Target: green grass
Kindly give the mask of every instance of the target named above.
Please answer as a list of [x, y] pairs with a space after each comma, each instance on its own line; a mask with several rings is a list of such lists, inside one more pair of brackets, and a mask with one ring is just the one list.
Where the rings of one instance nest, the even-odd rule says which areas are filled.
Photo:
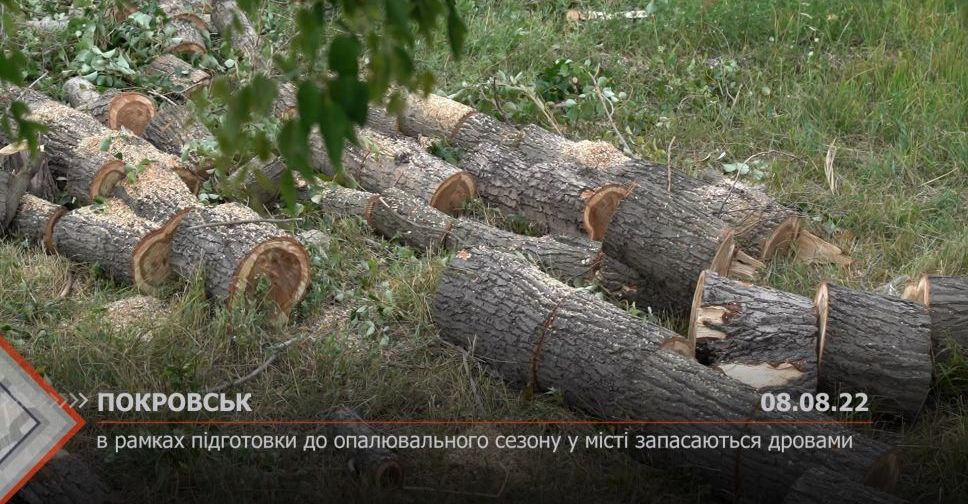
[[[536, 122], [576, 138], [628, 142], [636, 155], [671, 163], [692, 173], [721, 172], [725, 162], [758, 161], [770, 194], [809, 215], [814, 230], [845, 248], [857, 262], [848, 269], [778, 260], [767, 269], [762, 282], [809, 296], [823, 279], [871, 289], [900, 275], [968, 273], [968, 9], [958, 0], [891, 1], [656, 1], [653, 19], [567, 23], [564, 12], [575, 3], [588, 10], [620, 11], [637, 2], [459, 0], [470, 31], [463, 59], [455, 62], [442, 43], [421, 47], [419, 59], [437, 74], [439, 90], [518, 123]], [[313, 252], [314, 286], [286, 330], [274, 330], [254, 316], [210, 306], [201, 299], [199, 284], [170, 286], [171, 317], [153, 329], [150, 342], [138, 339], [139, 328], [116, 331], [98, 319], [106, 304], [134, 293], [91, 272], [8, 239], [0, 245], [0, 326], [60, 390], [106, 390], [185, 391], [229, 382], [260, 365], [283, 340], [298, 338], [270, 368], [246, 384], [261, 416], [302, 418], [336, 404], [356, 405], [364, 416], [397, 418], [502, 417], [572, 417], [554, 393], [528, 401], [473, 363], [465, 371], [462, 354], [439, 344], [427, 307], [445, 256], [423, 255], [372, 236], [357, 221], [329, 222], [307, 211], [302, 227], [330, 230], [331, 244]], [[342, 469], [312, 456], [278, 461], [273, 454], [172, 453], [111, 456], [98, 468], [111, 479], [133, 485], [133, 498], [178, 492], [183, 498], [202, 499], [201, 488], [215, 484], [258, 492], [264, 481], [279, 481], [278, 499], [312, 495], [298, 479], [331, 486]], [[958, 356], [937, 366], [934, 391], [921, 420], [885, 437], [899, 443], [906, 462], [899, 493], [915, 502], [961, 502], [968, 500], [968, 358]], [[514, 498], [542, 500], [541, 492], [524, 482], [554, 479], [573, 491], [597, 491], [602, 501], [661, 500], [692, 502], [709, 500], [705, 488], [690, 489], [690, 480], [631, 463], [621, 454], [582, 453], [555, 459], [543, 453], [511, 458]], [[483, 476], [464, 473], [449, 455], [431, 452], [408, 455], [408, 484], [455, 489], [462, 480], [477, 491], [492, 492], [504, 474], [491, 463]], [[589, 83], [591, 72], [619, 97], [610, 121], [597, 97], [577, 93], [569, 82]], [[51, 91], [61, 84], [63, 62], [54, 54], [27, 81], [49, 70], [37, 86]], [[288, 40], [285, 5], [272, 3], [268, 34], [275, 45]], [[472, 213], [522, 232], [528, 228], [474, 203]], [[823, 160], [833, 146], [835, 191], [829, 188]], [[92, 427], [81, 439], [81, 449], [89, 448], [94, 435], [118, 431]], [[417, 500], [461, 497], [432, 492], [413, 494]], [[75, 280], [71, 295], [58, 297], [71, 274]], [[301, 468], [286, 479], [272, 467]], [[471, 377], [486, 408], [483, 416], [478, 409]], [[682, 331], [682, 320], [665, 320], [670, 326]]]

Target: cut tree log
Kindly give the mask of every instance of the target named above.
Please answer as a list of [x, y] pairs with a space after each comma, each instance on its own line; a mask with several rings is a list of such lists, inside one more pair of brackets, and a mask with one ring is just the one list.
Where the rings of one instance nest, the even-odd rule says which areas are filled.
[[[451, 215], [457, 214], [466, 201], [474, 197], [476, 190], [474, 178], [468, 173], [428, 153], [414, 140], [397, 135], [384, 135], [368, 129], [363, 129], [357, 134], [362, 146], [346, 145], [342, 166], [364, 188], [371, 191], [381, 193], [390, 188], [398, 188], [416, 196], [432, 207]], [[325, 152], [318, 152], [319, 145], [313, 155], [319, 164], [328, 159]], [[328, 176], [333, 174], [329, 166]]]
[[308, 254], [302, 244], [289, 233], [267, 222], [257, 212], [235, 202], [207, 208], [168, 171], [150, 163], [132, 180], [124, 179], [115, 189], [113, 195], [123, 201], [140, 217], [161, 222], [183, 212], [184, 218], [172, 241], [171, 265], [174, 272], [185, 278], [195, 278], [202, 270], [206, 292], [211, 298], [229, 303], [252, 298], [261, 279], [268, 283], [268, 297], [274, 304], [275, 316], [285, 318], [297, 302], [305, 295], [311, 277]]
[[[8, 201], [12, 194], [9, 188], [23, 184], [22, 177], [29, 175], [26, 188], [27, 193], [44, 199], [51, 200], [55, 199], [60, 192], [49, 169], [47, 157], [43, 151], [43, 146], [40, 146], [39, 151], [35, 156], [30, 156], [28, 144], [21, 142], [0, 148], [0, 172], [5, 172], [7, 176], [7, 182], [0, 182], [0, 188], [6, 184]], [[4, 222], [2, 209], [0, 212], [0, 229]], [[7, 219], [11, 217], [13, 213], [7, 213]]]
[[818, 343], [818, 389], [825, 392], [868, 393], [871, 399], [871, 412], [889, 415], [899, 414], [909, 418], [916, 416], [926, 400], [931, 384], [933, 366], [931, 350], [930, 317], [925, 307], [911, 301], [855, 290], [825, 282], [818, 289], [815, 301], [819, 324]]
[[169, 90], [184, 100], [190, 97], [195, 91], [208, 86], [212, 77], [204, 71], [196, 68], [172, 54], [165, 54], [155, 58], [143, 69], [145, 76], [160, 79]]
[[[32, 119], [47, 127], [41, 137], [52, 172], [67, 180], [73, 194], [88, 197], [108, 191], [112, 182], [117, 182], [117, 160], [129, 166], [138, 166], [146, 159], [178, 174], [187, 186], [194, 189], [199, 186], [198, 177], [175, 157], [159, 151], [142, 139], [109, 129], [102, 125], [92, 116], [50, 99], [44, 95], [28, 89], [9, 87], [0, 89], [0, 102], [22, 99], [30, 108]], [[117, 159], [108, 159], [107, 153], [114, 154]]]
[[17, 492], [10, 502], [14, 504], [105, 504], [121, 502], [112, 491], [82, 459], [62, 449], [37, 472], [24, 487]]
[[168, 43], [164, 50], [167, 53], [175, 55], [204, 55], [207, 51], [207, 44], [206, 40], [207, 28], [202, 24], [200, 29], [198, 24], [194, 19], [181, 17], [170, 18], [166, 27], [166, 32], [171, 31], [171, 36]]
[[259, 36], [248, 17], [238, 6], [234, 0], [214, 0], [211, 17], [212, 23], [217, 31], [223, 38], [227, 37], [231, 42], [232, 48], [237, 52], [252, 66], [255, 71], [266, 71], [271, 67], [263, 59], [260, 48], [261, 44]]
[[166, 15], [170, 19], [178, 19], [190, 21], [200, 33], [207, 33], [211, 32], [211, 20], [212, 2], [208, 0], [160, 0], [159, 7]]
[[814, 468], [805, 472], [792, 487], [784, 500], [782, 504], [824, 504], [834, 502], [841, 504], [903, 504], [907, 502], [895, 496], [855, 482], [840, 474], [820, 468]]
[[786, 392], [796, 397], [803, 393], [817, 391], [816, 373], [817, 319], [811, 299], [775, 289], [731, 280], [711, 271], [704, 271], [699, 278], [691, 311], [688, 338], [700, 362], [722, 371], [727, 375], [761, 391]]
[[[402, 488], [404, 477], [403, 467], [397, 455], [391, 450], [383, 448], [370, 448], [366, 449], [350, 449], [347, 455], [348, 469], [366, 488], [384, 492]], [[342, 406], [324, 416], [329, 420], [327, 431], [330, 439], [340, 436], [351, 436], [359, 438], [369, 438], [378, 434], [368, 425], [352, 410]]]
[[175, 104], [165, 104], [147, 125], [143, 137], [161, 151], [177, 156], [181, 156], [185, 148], [199, 143], [211, 137], [210, 132], [191, 112], [186, 106]]
[[633, 268], [646, 280], [647, 298], [655, 309], [685, 314], [690, 309], [697, 281], [701, 273], [708, 269], [722, 275], [729, 275], [737, 254], [733, 241], [733, 233], [726, 224], [701, 212], [673, 194], [649, 184], [637, 187], [619, 204], [603, 241], [603, 251], [608, 255]]
[[9, 145], [0, 150], [0, 233], [13, 221], [23, 195], [27, 193], [36, 165], [31, 162], [26, 145]]
[[903, 297], [927, 307], [931, 320], [931, 330], [934, 352], [937, 359], [947, 358], [953, 346], [968, 352], [968, 277], [929, 275], [923, 275], [916, 284], [909, 285], [905, 290]]
[[20, 202], [10, 228], [13, 233], [26, 237], [31, 242], [41, 245], [46, 252], [51, 253], [56, 252], [53, 236], [54, 227], [59, 219], [68, 212], [66, 208], [29, 194], [21, 196]]
[[137, 217], [122, 201], [109, 198], [103, 205], [86, 206], [67, 213], [56, 222], [53, 233], [53, 239], [56, 251], [69, 259], [83, 263], [96, 264], [111, 277], [119, 281], [130, 283], [144, 292], [152, 292], [169, 276], [171, 243], [176, 230], [185, 213], [179, 213], [161, 224]]
[[574, 141], [534, 125], [526, 126], [520, 130], [449, 98], [437, 95], [430, 95], [425, 98], [410, 96], [407, 101], [407, 108], [399, 118], [392, 118], [379, 109], [370, 114], [374, 127], [382, 131], [401, 131], [411, 136], [427, 136], [443, 138], [466, 150], [476, 149], [480, 144], [488, 143], [519, 152], [531, 163], [563, 162], [568, 166], [589, 167], [609, 175], [613, 184], [656, 184], [691, 200], [700, 210], [727, 223], [736, 230], [736, 243], [758, 260], [768, 259], [777, 253], [786, 251], [791, 243], [798, 243], [797, 257], [807, 262], [829, 262], [846, 265], [851, 261], [840, 249], [801, 228], [797, 212], [778, 203], [760, 190], [737, 181], [720, 178], [714, 183], [704, 182], [663, 165], [630, 158], [609, 143], [600, 141]]
[[389, 189], [382, 195], [335, 186], [321, 189], [312, 199], [324, 213], [338, 218], [357, 217], [362, 219], [376, 231], [389, 238], [397, 238], [407, 244], [423, 250], [435, 247], [444, 247], [453, 251], [484, 245], [524, 256], [549, 274], [566, 281], [594, 278], [601, 260], [600, 244], [583, 238], [546, 236], [532, 237], [511, 233], [472, 219], [451, 217], [424, 204], [416, 197], [398, 189]]
[[186, 186], [193, 192], [198, 190], [200, 181], [194, 172], [189, 172], [175, 156], [159, 151], [143, 139], [127, 135], [122, 132], [110, 132], [106, 135], [88, 137], [81, 140], [67, 161], [66, 188], [69, 193], [85, 204], [100, 198], [108, 197], [120, 181], [130, 172], [133, 176], [149, 163], [178, 175]]
[[565, 167], [557, 163], [530, 164], [514, 152], [492, 144], [480, 144], [477, 149], [463, 158], [459, 166], [473, 176], [477, 183], [478, 192], [485, 201], [507, 213], [520, 215], [546, 234], [586, 235], [593, 240], [601, 240], [605, 234], [617, 205], [629, 193], [629, 186], [613, 183], [599, 172], [583, 167]]
[[155, 107], [153, 101], [145, 95], [135, 92], [124, 92], [117, 90], [110, 90], [104, 93], [100, 93], [96, 90], [95, 86], [82, 77], [73, 77], [64, 84], [64, 91], [70, 105], [76, 109], [90, 114], [102, 124], [113, 130], [119, 130], [122, 126], [138, 136], [142, 136], [148, 124], [155, 114]]
[[506, 253], [478, 248], [458, 253], [443, 273], [430, 309], [443, 340], [470, 349], [507, 380], [530, 391], [553, 389], [563, 394], [566, 403], [601, 418], [641, 422], [689, 419], [689, 423], [641, 424], [644, 434], [669, 437], [736, 436], [811, 435], [852, 436], [852, 449], [771, 451], [766, 446], [741, 448], [725, 443], [703, 449], [649, 450], [662, 457], [665, 466], [688, 467], [702, 472], [720, 493], [738, 500], [778, 502], [803, 472], [816, 465], [844, 475], [850, 480], [884, 488], [892, 486], [897, 476], [897, 457], [889, 446], [834, 425], [810, 424], [830, 421], [814, 413], [757, 413], [760, 395], [753, 389], [676, 352], [689, 349], [683, 338], [670, 331], [636, 318], [582, 290], [571, 289]]
[[215, 299], [233, 304], [243, 299], [251, 299], [261, 279], [265, 279], [268, 284], [267, 299], [274, 303], [275, 315], [285, 318], [296, 304], [305, 294], [311, 278], [309, 256], [303, 245], [294, 237], [278, 227], [264, 222], [260, 215], [249, 208], [236, 203], [228, 203], [213, 207], [194, 208], [186, 214], [184, 225], [180, 226], [173, 242], [173, 248], [177, 251], [178, 269], [183, 272], [194, 271], [201, 265], [205, 279], [206, 292]]

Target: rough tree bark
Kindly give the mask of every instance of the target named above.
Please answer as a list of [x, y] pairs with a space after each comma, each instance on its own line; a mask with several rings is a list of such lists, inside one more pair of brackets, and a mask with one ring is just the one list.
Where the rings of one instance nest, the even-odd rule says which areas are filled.
[[564, 162], [565, 166], [584, 166], [607, 174], [615, 184], [654, 184], [691, 199], [700, 210], [727, 223], [734, 228], [738, 245], [761, 261], [789, 248], [790, 243], [798, 243], [798, 257], [808, 262], [830, 262], [849, 265], [850, 261], [839, 248], [800, 228], [797, 212], [778, 203], [760, 190], [732, 180], [722, 179], [715, 183], [706, 183], [663, 165], [630, 158], [609, 143], [598, 141], [574, 141], [536, 126], [526, 126], [520, 130], [458, 102], [438, 95], [408, 98], [407, 109], [398, 119], [378, 110], [371, 114], [375, 128], [384, 131], [401, 131], [411, 136], [423, 135], [444, 138], [466, 150], [472, 150], [485, 143], [518, 152], [530, 163]]
[[233, 49], [243, 56], [256, 71], [266, 71], [269, 67], [261, 56], [259, 35], [255, 30], [247, 15], [240, 9], [234, 0], [214, 0], [211, 17], [212, 23], [222, 37], [229, 36]]
[[191, 112], [187, 107], [175, 104], [168, 104], [163, 106], [147, 125], [143, 137], [161, 151], [177, 156], [181, 156], [184, 147], [197, 143], [211, 136], [208, 130]]
[[477, 182], [478, 192], [485, 201], [508, 213], [520, 215], [548, 234], [585, 235], [594, 240], [599, 240], [604, 236], [616, 206], [628, 193], [629, 187], [612, 183], [600, 173], [590, 169], [578, 167], [563, 167], [559, 164], [533, 164], [525, 161], [513, 152], [492, 144], [480, 144], [475, 151], [465, 156], [459, 167], [471, 174]]
[[809, 298], [766, 287], [730, 280], [711, 271], [705, 271], [700, 275], [690, 317], [689, 341], [695, 347], [698, 361], [722, 371], [727, 375], [761, 391], [787, 392], [796, 397], [805, 392], [816, 392], [816, 377], [817, 318]]
[[285, 317], [305, 294], [310, 278], [309, 254], [294, 236], [267, 222], [249, 207], [232, 203], [207, 208], [185, 188], [178, 186], [178, 180], [170, 172], [149, 164], [133, 181], [125, 180], [116, 187], [113, 195], [125, 202], [138, 215], [146, 219], [161, 220], [184, 211], [184, 218], [172, 241], [171, 266], [182, 277], [193, 278], [202, 270], [207, 295], [217, 300], [232, 303], [237, 300], [251, 298], [260, 279], [268, 281], [268, 296], [275, 306], [277, 315]]
[[871, 399], [871, 411], [883, 414], [900, 414], [910, 418], [916, 416], [924, 404], [930, 387], [933, 367], [931, 352], [930, 317], [924, 307], [911, 301], [859, 291], [826, 283], [819, 287], [815, 300], [819, 323], [818, 344], [818, 390], [829, 392], [868, 393]]
[[633, 316], [581, 290], [571, 289], [507, 254], [478, 248], [457, 255], [443, 273], [432, 303], [432, 314], [444, 340], [473, 350], [507, 380], [533, 391], [553, 389], [562, 393], [569, 404], [602, 418], [647, 421], [690, 419], [691, 424], [642, 425], [647, 435], [694, 436], [791, 435], [853, 435], [853, 450], [822, 450], [770, 451], [765, 447], [744, 449], [725, 447], [661, 451], [666, 465], [687, 466], [703, 472], [719, 492], [733, 498], [767, 502], [778, 502], [801, 473], [816, 465], [840, 473], [852, 481], [888, 487], [896, 480], [896, 456], [887, 445], [831, 425], [793, 425], [761, 422], [799, 420], [824, 421], [822, 416], [804, 413], [794, 415], [758, 413], [759, 395], [755, 390], [674, 351], [682, 348], [683, 337]]
[[907, 502], [895, 496], [855, 482], [840, 474], [820, 468], [813, 468], [804, 473], [791, 488], [782, 504], [822, 504], [834, 502], [841, 504], [902, 504]]
[[[366, 488], [384, 492], [401, 488], [403, 484], [404, 475], [403, 468], [398, 457], [393, 451], [383, 448], [372, 448], [370, 449], [353, 449], [348, 454], [348, 466], [353, 476], [359, 479]], [[365, 437], [374, 436], [378, 434], [368, 425], [350, 408], [341, 407], [325, 415], [329, 422], [327, 430], [331, 439], [336, 436], [352, 436]]]
[[654, 308], [683, 314], [689, 310], [700, 273], [707, 269], [722, 275], [729, 275], [736, 252], [731, 231], [724, 223], [701, 212], [681, 199], [661, 188], [643, 185], [635, 188], [619, 205], [603, 241], [603, 252], [638, 271], [647, 282], [648, 296]]
[[[358, 134], [362, 146], [347, 145], [343, 158], [343, 165], [347, 172], [364, 188], [371, 191], [381, 193], [390, 188], [398, 188], [417, 197], [434, 208], [452, 215], [457, 213], [466, 201], [475, 196], [476, 185], [473, 177], [468, 173], [426, 152], [415, 140], [397, 135], [384, 135], [368, 129], [362, 129]], [[313, 134], [315, 145], [313, 155], [316, 165], [320, 165], [329, 176], [333, 174], [318, 134]]]
[[189, 21], [198, 29], [200, 33], [209, 33], [211, 30], [211, 20], [212, 2], [208, 0], [160, 0], [159, 7], [166, 15], [170, 19], [180, 19]]
[[167, 53], [177, 55], [204, 55], [207, 51], [206, 35], [207, 29], [202, 22], [201, 29], [196, 21], [190, 18], [178, 17], [169, 19], [167, 27], [173, 31], [168, 45], [163, 49]]
[[508, 232], [469, 218], [453, 218], [424, 204], [414, 196], [397, 189], [389, 189], [382, 195], [333, 186], [320, 191], [313, 199], [324, 213], [337, 217], [360, 217], [376, 231], [389, 238], [397, 237], [409, 245], [422, 249], [442, 247], [455, 251], [478, 246], [488, 246], [524, 256], [549, 274], [566, 281], [594, 278], [600, 266], [600, 243], [577, 237], [555, 237], [551, 236], [531, 237]]
[[931, 331], [935, 355], [939, 358], [945, 358], [950, 350], [951, 343], [968, 352], [968, 277], [961, 277], [930, 275], [924, 275], [917, 283], [908, 287], [903, 298], [917, 302], [927, 307], [931, 320]]
[[[0, 148], [0, 172], [6, 173], [6, 181], [0, 181], [0, 188], [7, 187], [6, 202], [10, 202], [14, 193], [10, 191], [24, 183], [23, 178], [27, 176], [26, 187], [26, 192], [44, 199], [52, 200], [58, 195], [60, 191], [49, 169], [47, 156], [43, 152], [42, 145], [38, 154], [31, 156], [27, 143], [20, 142]], [[4, 225], [3, 210], [0, 210], [0, 229]], [[13, 214], [8, 208], [7, 219], [11, 218]], [[5, 196], [0, 196], [1, 200]]]
[[64, 91], [70, 105], [76, 109], [90, 114], [102, 124], [113, 130], [119, 130], [122, 126], [138, 136], [142, 136], [148, 124], [155, 114], [155, 107], [153, 101], [145, 95], [135, 92], [124, 92], [117, 90], [110, 90], [102, 94], [97, 91], [93, 84], [80, 77], [75, 77], [68, 80], [64, 85]]
[[174, 94], [183, 99], [190, 97], [194, 92], [208, 85], [211, 79], [210, 75], [204, 71], [196, 68], [172, 54], [165, 54], [154, 58], [143, 70], [145, 76], [157, 78], [166, 84]]
[[21, 99], [30, 106], [32, 119], [47, 127], [41, 137], [52, 170], [59, 176], [66, 178], [71, 192], [89, 200], [110, 190], [111, 185], [117, 182], [118, 161], [123, 161], [124, 165], [137, 166], [146, 160], [153, 162], [179, 175], [188, 187], [198, 188], [198, 177], [175, 157], [159, 151], [142, 139], [111, 130], [102, 125], [92, 116], [69, 107], [32, 90], [9, 87], [0, 90], [0, 101]]
[[77, 456], [61, 450], [31, 478], [29, 482], [14, 496], [11, 502], [17, 504], [104, 504], [120, 502], [107, 485]]
[[23, 236], [33, 243], [41, 245], [45, 251], [52, 253], [56, 252], [53, 236], [53, 231], [57, 221], [68, 211], [65, 207], [51, 203], [45, 200], [29, 194], [21, 196], [20, 202], [10, 228], [13, 233]]
[[23, 148], [10, 145], [0, 149], [0, 233], [8, 226], [14, 218], [22, 196], [27, 193], [33, 174], [34, 165], [30, 162], [28, 152]]
[[167, 278], [171, 270], [169, 263], [172, 239], [184, 214], [178, 214], [160, 224], [138, 217], [120, 200], [111, 199], [102, 205], [83, 207], [64, 214], [55, 224], [53, 234], [54, 247], [58, 253], [74, 261], [99, 265], [108, 275], [116, 280], [132, 284], [140, 290], [150, 293]]

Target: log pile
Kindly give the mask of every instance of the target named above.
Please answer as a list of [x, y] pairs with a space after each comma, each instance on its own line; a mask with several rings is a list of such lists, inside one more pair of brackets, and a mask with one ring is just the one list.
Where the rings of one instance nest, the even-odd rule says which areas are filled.
[[466, 150], [475, 150], [485, 143], [505, 151], [514, 151], [530, 163], [555, 162], [571, 172], [577, 167], [584, 167], [601, 173], [611, 184], [661, 187], [693, 205], [708, 217], [724, 221], [735, 230], [737, 244], [758, 260], [765, 260], [796, 245], [797, 256], [806, 262], [830, 262], [849, 265], [850, 261], [840, 249], [802, 228], [799, 213], [778, 203], [760, 190], [736, 181], [721, 179], [712, 183], [704, 182], [663, 165], [630, 158], [612, 145], [603, 142], [573, 141], [533, 125], [518, 129], [451, 99], [431, 94], [425, 98], [409, 97], [406, 110], [399, 118], [394, 118], [379, 110], [370, 113], [372, 125], [382, 131], [399, 131], [411, 136], [425, 136], [444, 139]]
[[[607, 419], [665, 420], [683, 418], [693, 420], [752, 419], [759, 396], [754, 389], [677, 353], [682, 337], [636, 318], [580, 290], [571, 289], [507, 254], [478, 248], [458, 253], [442, 276], [432, 306], [432, 314], [445, 340], [471, 349], [509, 381], [530, 390], [554, 389], [563, 393], [567, 403], [592, 414]], [[676, 451], [665, 458], [665, 464], [684, 465], [702, 472], [720, 493], [734, 499], [776, 502], [805, 471], [817, 466], [844, 476], [852, 482], [891, 489], [897, 476], [896, 454], [882, 443], [854, 434], [853, 449], [824, 451], [806, 450], [777, 454], [764, 449], [737, 450], [726, 447]], [[739, 426], [709, 422], [690, 425], [644, 425], [645, 432], [658, 435], [716, 435], [753, 434], [768, 435], [846, 434], [842, 427], [754, 423]], [[819, 417], [809, 414], [771, 416], [761, 412], [759, 418], [815, 420]]]

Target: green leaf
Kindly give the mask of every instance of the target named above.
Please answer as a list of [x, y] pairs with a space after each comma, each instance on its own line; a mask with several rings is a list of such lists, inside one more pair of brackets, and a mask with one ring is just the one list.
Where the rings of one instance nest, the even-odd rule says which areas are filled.
[[359, 41], [354, 36], [348, 35], [341, 35], [334, 38], [329, 47], [329, 68], [340, 76], [357, 76], [359, 72], [358, 64], [360, 49]]
[[447, 32], [450, 45], [451, 51], [455, 59], [460, 59], [467, 33], [467, 27], [459, 16], [454, 0], [447, 0], [447, 7], [448, 11], [447, 20]]

